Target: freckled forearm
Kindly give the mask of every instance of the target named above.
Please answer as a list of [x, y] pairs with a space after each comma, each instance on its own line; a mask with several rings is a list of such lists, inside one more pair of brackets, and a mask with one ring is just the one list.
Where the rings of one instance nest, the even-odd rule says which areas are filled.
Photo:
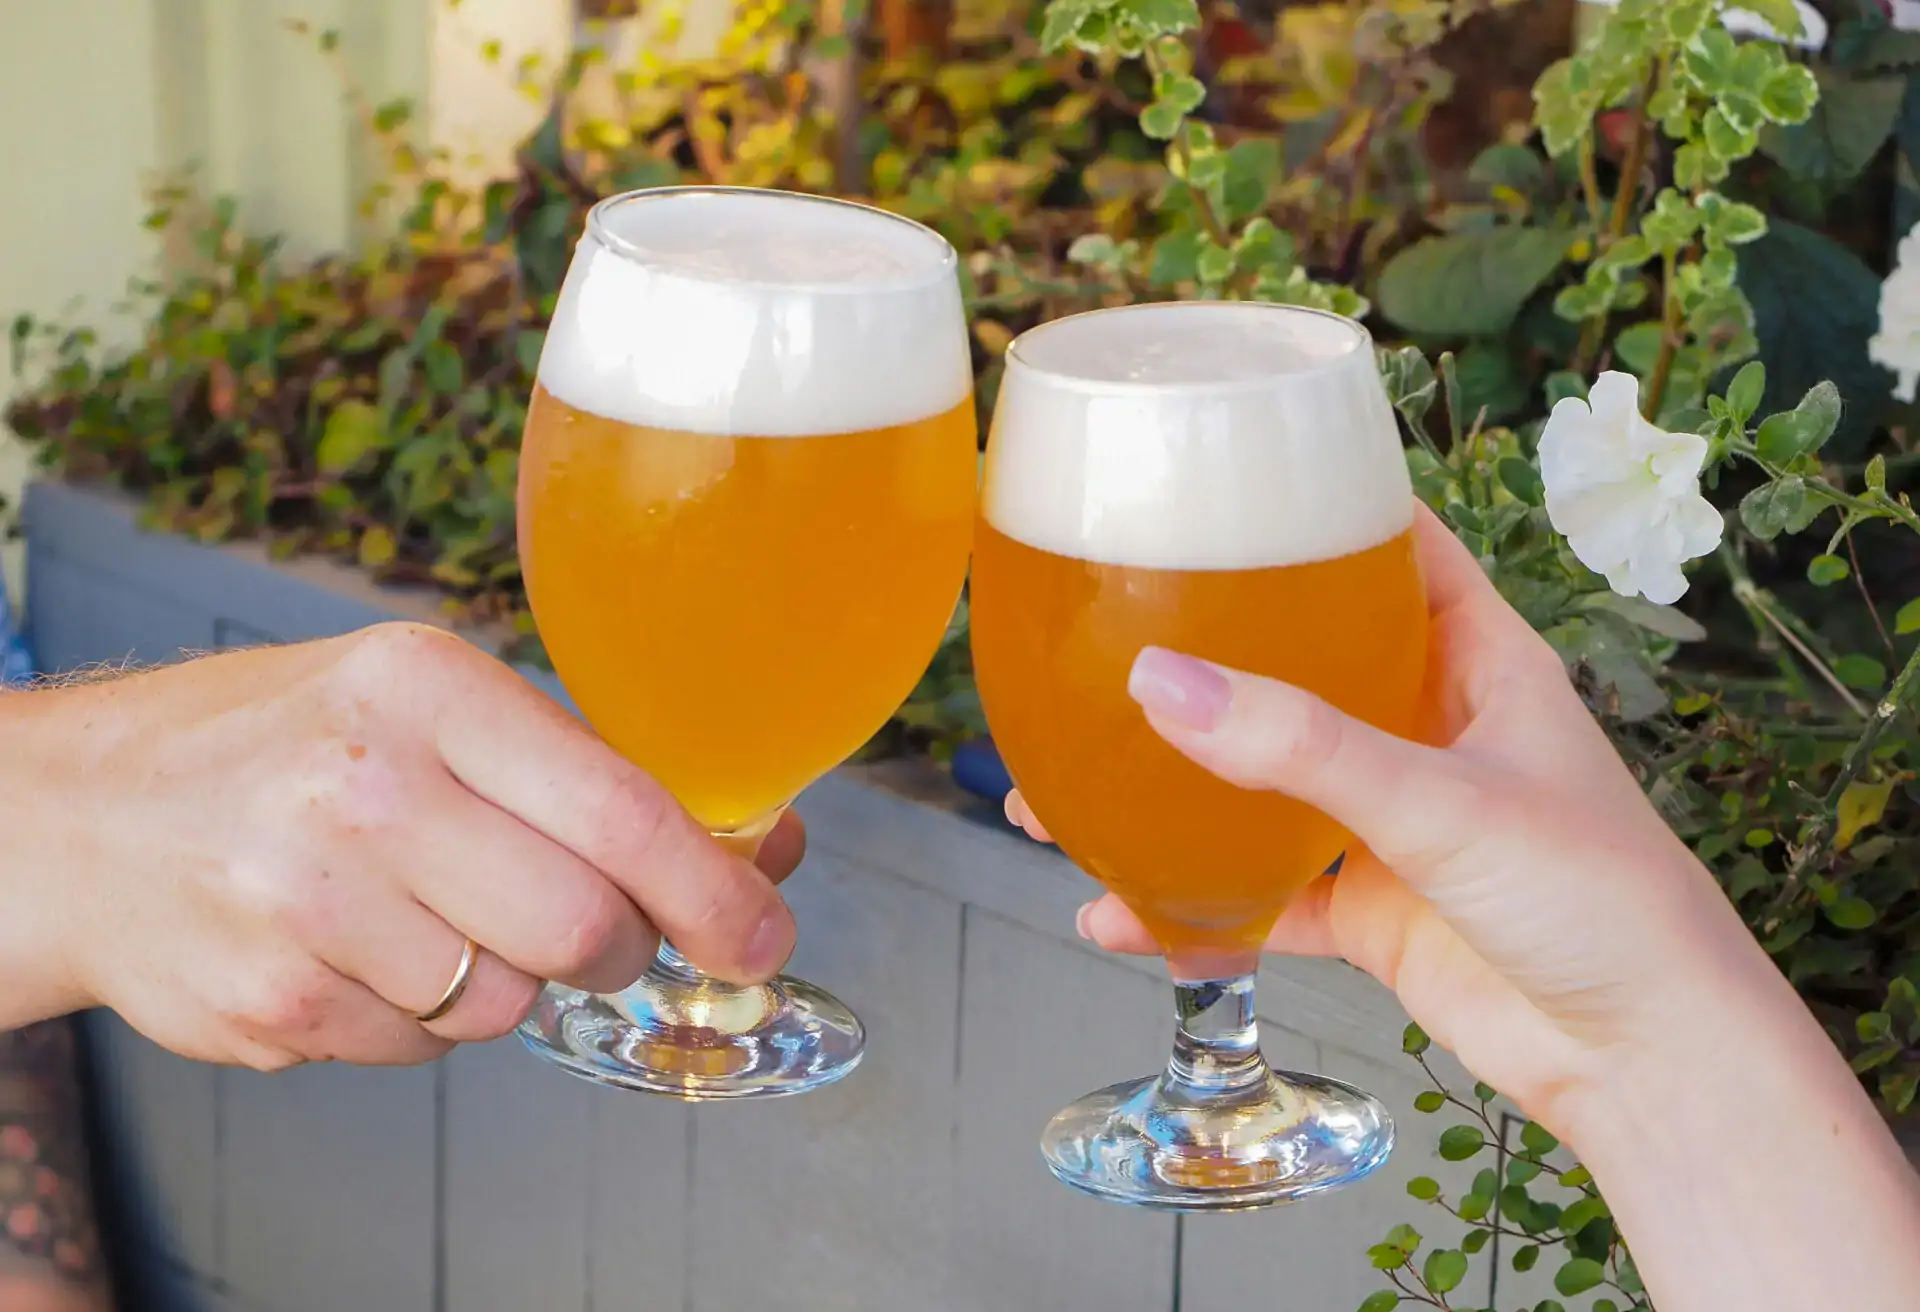
[[91, 1192], [72, 1022], [58, 1020], [0, 1033], [0, 1307], [16, 1312], [102, 1312], [112, 1304]]

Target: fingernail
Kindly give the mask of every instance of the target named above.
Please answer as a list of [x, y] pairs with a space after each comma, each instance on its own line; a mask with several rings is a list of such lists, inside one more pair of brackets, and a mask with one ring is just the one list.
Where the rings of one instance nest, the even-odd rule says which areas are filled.
[[1092, 936], [1090, 930], [1090, 916], [1094, 904], [1090, 902], [1082, 905], [1077, 911], [1075, 918], [1075, 926], [1077, 934], [1084, 939], [1091, 940]]
[[1214, 730], [1231, 704], [1231, 686], [1219, 670], [1196, 658], [1159, 648], [1145, 648], [1134, 662], [1129, 681], [1129, 694], [1144, 708], [1201, 733]]
[[792, 950], [794, 930], [790, 918], [776, 910], [768, 913], [757, 926], [747, 946], [744, 966], [753, 976], [771, 978], [785, 964]]

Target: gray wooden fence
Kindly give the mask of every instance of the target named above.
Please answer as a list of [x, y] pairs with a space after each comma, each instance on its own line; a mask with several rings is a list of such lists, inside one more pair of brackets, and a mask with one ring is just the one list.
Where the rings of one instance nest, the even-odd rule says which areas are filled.
[[[1170, 996], [1156, 963], [1106, 957], [1074, 937], [1072, 915], [1094, 886], [1058, 856], [984, 820], [924, 766], [897, 764], [839, 772], [802, 799], [813, 849], [788, 889], [802, 932], [794, 966], [853, 1004], [870, 1028], [869, 1059], [845, 1084], [775, 1104], [695, 1107], [588, 1086], [541, 1064], [512, 1041], [466, 1048], [429, 1067], [388, 1071], [319, 1066], [271, 1076], [186, 1062], [152, 1045], [109, 1014], [88, 1018], [114, 1215], [127, 1253], [129, 1305], [173, 1312], [889, 1312], [1347, 1312], [1380, 1284], [1363, 1253], [1395, 1221], [1435, 1218], [1403, 1192], [1413, 1174], [1459, 1175], [1433, 1156], [1435, 1124], [1411, 1110], [1420, 1074], [1398, 1051], [1404, 1016], [1387, 992], [1342, 963], [1274, 961], [1260, 982], [1267, 1048], [1277, 1062], [1349, 1078], [1385, 1098], [1401, 1123], [1401, 1147], [1379, 1176], [1347, 1191], [1244, 1217], [1173, 1218], [1087, 1201], [1051, 1181], [1035, 1152], [1038, 1129], [1070, 1097], [1161, 1063], [1170, 1032]], [[127, 504], [97, 492], [40, 484], [27, 498], [32, 634], [49, 669], [128, 657], [149, 662], [241, 641], [299, 640], [429, 608], [323, 564], [272, 565], [251, 549], [210, 549], [137, 531]]]

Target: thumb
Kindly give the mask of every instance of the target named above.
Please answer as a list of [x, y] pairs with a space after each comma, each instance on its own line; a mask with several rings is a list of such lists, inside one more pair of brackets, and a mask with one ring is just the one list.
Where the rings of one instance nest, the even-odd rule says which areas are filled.
[[1454, 754], [1395, 737], [1346, 714], [1314, 694], [1288, 684], [1234, 670], [1160, 648], [1146, 648], [1135, 661], [1129, 683], [1129, 694], [1142, 706], [1152, 727], [1177, 750], [1220, 778], [1239, 787], [1281, 792], [1320, 810], [1356, 835], [1378, 858], [1414, 883], [1468, 846], [1479, 828], [1483, 791]]

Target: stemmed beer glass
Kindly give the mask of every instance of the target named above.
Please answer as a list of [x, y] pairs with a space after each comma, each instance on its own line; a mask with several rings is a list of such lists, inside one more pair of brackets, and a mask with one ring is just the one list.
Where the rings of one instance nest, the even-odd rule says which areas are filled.
[[[695, 186], [628, 193], [597, 204], [574, 254], [539, 365], [521, 456], [519, 524], [527, 588], [549, 655], [580, 711], [612, 746], [649, 772], [722, 841], [749, 855], [800, 791], [863, 745], [912, 690], [948, 625], [966, 574], [978, 474], [970, 360], [953, 248], [924, 226], [861, 205], [779, 192]], [[826, 992], [793, 978], [744, 989], [705, 976], [666, 944], [648, 975], [617, 996], [548, 985], [520, 1034], [535, 1052], [590, 1080], [693, 1099], [761, 1097], [801, 1092], [844, 1076], [859, 1059], [865, 1037], [856, 1016]]]
[[1351, 837], [1331, 818], [1280, 794], [1239, 789], [1205, 772], [1156, 736], [1127, 692], [1130, 668], [1143, 647], [1159, 646], [1290, 682], [1389, 732], [1410, 729], [1426, 665], [1427, 613], [1411, 535], [1413, 498], [1396, 427], [1366, 331], [1340, 316], [1264, 304], [1185, 303], [1106, 310], [1060, 319], [1024, 333], [1010, 348], [987, 451], [970, 603], [977, 680], [996, 743], [1025, 798], [1068, 855], [1126, 902], [1165, 949], [1178, 1003], [1174, 1051], [1163, 1073], [1097, 1091], [1058, 1114], [1042, 1136], [1045, 1161], [1062, 1181], [1103, 1198], [1167, 1210], [1235, 1210], [1279, 1202], [1358, 1179], [1386, 1160], [1393, 1122], [1372, 1096], [1332, 1079], [1270, 1071], [1259, 1049], [1252, 987], [1260, 945], [1289, 899], [1344, 851]]

